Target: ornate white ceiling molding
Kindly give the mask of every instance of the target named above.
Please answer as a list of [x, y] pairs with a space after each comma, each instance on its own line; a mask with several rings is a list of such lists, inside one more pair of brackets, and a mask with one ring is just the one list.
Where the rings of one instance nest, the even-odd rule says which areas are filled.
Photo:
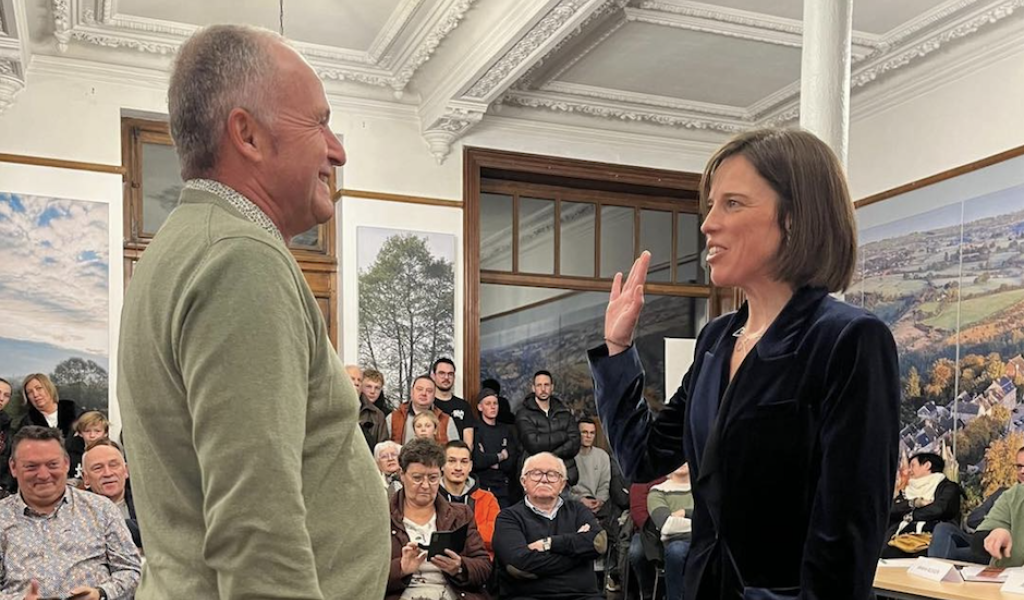
[[13, 104], [15, 97], [25, 88], [26, 72], [29, 60], [25, 10], [24, 2], [17, 0], [0, 0], [0, 114]]
[[542, 92], [595, 99], [621, 104], [635, 105], [666, 109], [683, 113], [699, 114], [717, 118], [741, 120], [749, 120], [749, 116], [746, 110], [740, 107], [700, 102], [669, 97], [616, 90], [565, 82], [553, 82], [544, 86]]
[[554, 94], [546, 92], [512, 91], [505, 96], [503, 102], [507, 104], [532, 108], [541, 108], [556, 112], [573, 113], [626, 122], [646, 122], [669, 127], [702, 130], [712, 130], [730, 133], [735, 133], [751, 127], [751, 123], [735, 118], [714, 117], [707, 114], [693, 113], [667, 108], [659, 110], [654, 107], [644, 107], [608, 100], [587, 99], [568, 95]]
[[614, 13], [618, 13], [610, 25], [592, 40], [588, 40], [586, 46], [563, 63], [556, 66], [558, 68], [545, 79], [554, 80], [597, 47], [626, 23], [621, 10], [628, 4], [629, 0], [613, 0], [606, 3], [600, 8], [592, 13], [577, 27], [566, 35], [543, 57], [531, 66], [529, 70], [518, 80], [512, 85], [516, 89], [528, 89], [532, 86], [539, 71], [552, 57], [557, 56], [566, 45], [572, 42], [591, 27], [603, 21]]
[[467, 98], [478, 100], [493, 99], [493, 92], [500, 87], [509, 88], [514, 81], [509, 81], [516, 71], [525, 72], [524, 65], [531, 64], [543, 57], [530, 57], [543, 50], [545, 45], [550, 49], [556, 46], [562, 29], [587, 6], [595, 3], [585, 0], [563, 0], [549, 12], [521, 39], [480, 78], [476, 81], [464, 95]]
[[924, 13], [884, 35], [883, 39], [887, 47], [898, 45], [908, 38], [939, 23], [944, 20], [962, 13], [980, 0], [948, 0], [933, 9]]
[[[419, 67], [427, 61], [447, 35], [455, 29], [476, 0], [442, 0], [417, 30], [411, 30], [410, 24], [424, 4], [423, 0], [406, 0], [398, 6], [367, 52], [293, 40], [294, 47], [310, 60], [321, 77], [326, 80], [351, 81], [378, 87], [390, 87], [398, 98]], [[185, 40], [197, 30], [198, 26], [116, 13], [115, 0], [51, 0], [54, 32], [60, 52], [67, 52], [72, 40], [109, 48], [124, 48], [157, 55], [175, 54]], [[414, 46], [409, 43], [409, 38], [419, 42]]]
[[[685, 0], [670, 2], [663, 0], [646, 0], [640, 3], [639, 9], [627, 9], [627, 17], [631, 20], [722, 35], [787, 46], [800, 45], [803, 28], [801, 21]], [[852, 54], [856, 58], [865, 56], [885, 46], [879, 36], [861, 32], [854, 32], [852, 38]]]
[[486, 104], [479, 104], [457, 101], [453, 101], [446, 109], [441, 117], [437, 119], [425, 129], [423, 136], [428, 145], [430, 151], [439, 165], [443, 163], [450, 152], [452, 144], [461, 137], [472, 127], [481, 121], [488, 107]]

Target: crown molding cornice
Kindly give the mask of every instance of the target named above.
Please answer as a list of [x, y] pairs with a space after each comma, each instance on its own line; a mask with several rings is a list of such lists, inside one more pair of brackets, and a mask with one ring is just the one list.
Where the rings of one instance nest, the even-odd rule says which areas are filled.
[[13, 104], [17, 95], [25, 89], [26, 73], [30, 58], [27, 47], [28, 43], [27, 22], [24, 3], [19, 0], [0, 0], [0, 114]]
[[[423, 0], [404, 0], [392, 15], [367, 52], [297, 41], [292, 41], [293, 46], [309, 60], [323, 80], [350, 81], [378, 87], [390, 87], [398, 99], [416, 72], [431, 56], [446, 36], [453, 31], [476, 0], [443, 0], [416, 31], [409, 31], [407, 37], [416, 39], [414, 46], [405, 41], [402, 35], [423, 5]], [[54, 34], [59, 52], [66, 53], [73, 41], [101, 47], [128, 49], [150, 54], [171, 55], [197, 30], [198, 26], [119, 14], [113, 0], [51, 0]]]
[[556, 112], [573, 113], [628, 122], [646, 122], [676, 128], [718, 131], [728, 133], [736, 133], [750, 127], [751, 123], [741, 119], [713, 115], [675, 108], [637, 105], [612, 99], [584, 98], [575, 95], [525, 91], [510, 91], [503, 99], [504, 104], [533, 108], [540, 108]]

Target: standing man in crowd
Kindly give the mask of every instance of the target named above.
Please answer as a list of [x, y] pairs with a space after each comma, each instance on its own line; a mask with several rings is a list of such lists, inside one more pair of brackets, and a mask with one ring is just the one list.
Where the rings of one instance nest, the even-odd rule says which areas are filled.
[[453, 361], [447, 358], [439, 358], [433, 364], [431, 370], [431, 378], [435, 384], [435, 405], [452, 418], [461, 439], [472, 448], [474, 437], [473, 427], [475, 420], [471, 408], [464, 399], [454, 395], [452, 391], [455, 380], [455, 367]]
[[353, 386], [357, 393], [361, 391], [362, 377], [363, 373], [361, 368], [357, 365], [350, 364], [345, 366], [345, 370], [351, 381]]
[[400, 445], [404, 445], [415, 437], [413, 426], [413, 421], [416, 415], [426, 411], [432, 411], [438, 419], [439, 423], [437, 435], [442, 445], [452, 440], [459, 439], [454, 420], [436, 406], [434, 392], [435, 386], [431, 377], [421, 375], [414, 380], [410, 392], [410, 401], [403, 404], [386, 417], [386, 428], [390, 435], [390, 439]]
[[380, 410], [386, 416], [392, 412], [392, 408], [383, 390], [384, 386], [384, 380], [383, 375], [380, 371], [371, 368], [364, 371], [362, 375], [362, 383], [360, 391], [361, 395]]
[[601, 511], [608, 501], [610, 496], [611, 474], [611, 464], [609, 456], [603, 449], [594, 446], [596, 435], [596, 425], [593, 419], [585, 416], [578, 424], [581, 440], [580, 450], [575, 459], [579, 475], [579, 481], [571, 489], [572, 497], [580, 502], [601, 518], [607, 513]]
[[388, 504], [383, 486], [354, 484], [379, 478], [358, 426], [358, 394], [346, 378], [315, 299], [286, 243], [293, 237], [336, 214], [328, 181], [334, 168], [345, 163], [345, 151], [330, 128], [330, 108], [321, 81], [305, 59], [275, 32], [244, 26], [218, 25], [199, 30], [179, 49], [168, 90], [170, 125], [185, 182], [182, 198], [138, 263], [126, 295], [121, 323], [119, 395], [128, 450], [133, 462], [134, 497], [149, 559], [138, 600], [173, 598], [231, 599], [280, 598], [378, 600], [383, 597], [389, 566]]
[[524, 452], [524, 457], [544, 452], [549, 452], [562, 459], [565, 463], [567, 474], [567, 485], [572, 486], [578, 482], [578, 471], [574, 458], [580, 449], [580, 433], [575, 419], [566, 405], [553, 394], [554, 384], [552, 374], [544, 369], [535, 373], [532, 386], [534, 391], [527, 396], [516, 415], [516, 425], [519, 435], [519, 440]]

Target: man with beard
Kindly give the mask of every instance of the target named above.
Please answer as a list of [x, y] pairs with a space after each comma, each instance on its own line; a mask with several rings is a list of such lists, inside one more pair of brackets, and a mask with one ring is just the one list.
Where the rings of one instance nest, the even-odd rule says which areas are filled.
[[567, 485], [572, 486], [578, 482], [578, 473], [575, 458], [581, 447], [581, 437], [576, 421], [566, 405], [559, 399], [553, 395], [553, 377], [549, 371], [541, 370], [536, 372], [533, 378], [533, 393], [526, 397], [516, 416], [516, 424], [519, 440], [524, 450], [524, 457], [544, 452], [550, 452], [564, 461], [567, 474]]
[[454, 420], [460, 438], [472, 448], [473, 440], [473, 426], [475, 420], [470, 406], [464, 399], [454, 395], [452, 391], [455, 380], [455, 367], [453, 361], [447, 358], [439, 358], [433, 364], [431, 370], [431, 378], [435, 384], [435, 406], [439, 408]]
[[404, 445], [414, 438], [413, 420], [416, 415], [426, 411], [433, 411], [439, 422], [438, 434], [442, 444], [454, 439], [458, 439], [458, 434], [454, 420], [435, 405], [435, 386], [433, 380], [425, 375], [421, 375], [414, 380], [410, 392], [410, 401], [403, 404], [386, 417], [386, 428], [392, 441]]
[[440, 494], [453, 504], [465, 504], [473, 511], [476, 524], [488, 553], [493, 561], [492, 541], [496, 519], [500, 509], [496, 497], [490, 492], [480, 488], [477, 482], [470, 476], [473, 466], [471, 449], [465, 442], [455, 440], [447, 443], [445, 447], [445, 464], [442, 471]]

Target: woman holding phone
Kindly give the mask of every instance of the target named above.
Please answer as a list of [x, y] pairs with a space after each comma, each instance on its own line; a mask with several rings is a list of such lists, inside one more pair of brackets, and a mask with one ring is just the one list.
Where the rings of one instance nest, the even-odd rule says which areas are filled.
[[[402, 447], [399, 457], [403, 487], [390, 498], [392, 533], [391, 564], [385, 600], [427, 599], [432, 600], [485, 600], [490, 597], [483, 590], [493, 568], [476, 525], [473, 513], [468, 506], [451, 504], [438, 494], [445, 457], [443, 448], [432, 440], [417, 437]], [[422, 546], [428, 546], [434, 532], [457, 530], [467, 526], [465, 543], [460, 552], [450, 549], [431, 558]]]

